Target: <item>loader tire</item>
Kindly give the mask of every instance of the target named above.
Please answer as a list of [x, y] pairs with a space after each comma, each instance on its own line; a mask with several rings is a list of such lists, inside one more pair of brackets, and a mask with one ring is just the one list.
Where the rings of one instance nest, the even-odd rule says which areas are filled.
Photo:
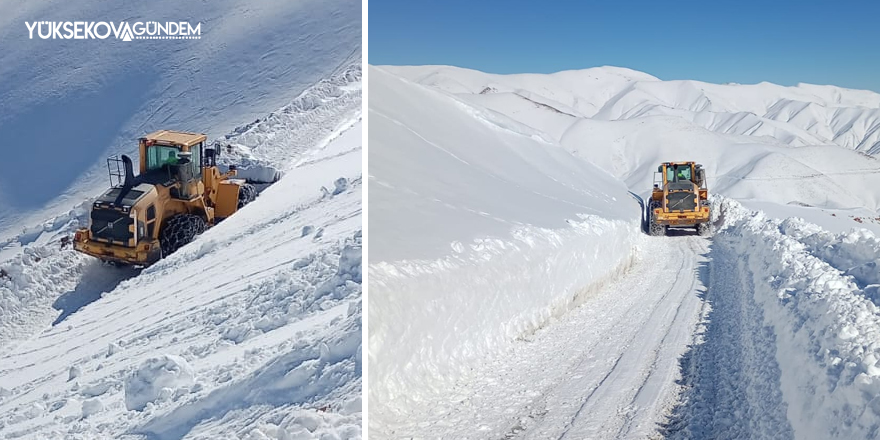
[[162, 256], [166, 257], [180, 248], [194, 240], [196, 236], [202, 233], [206, 230], [206, 222], [201, 216], [190, 214], [178, 214], [167, 220], [160, 234], [160, 244], [162, 251]]
[[656, 223], [652, 219], [649, 225], [649, 235], [654, 236], [663, 236], [667, 235], [668, 227], [664, 225], [660, 225]]
[[699, 236], [704, 236], [704, 237], [713, 235], [712, 234], [712, 229], [710, 224], [708, 223], [701, 223], [696, 226], [696, 229]]
[[244, 206], [256, 199], [257, 193], [256, 188], [251, 184], [246, 183], [241, 185], [240, 186], [238, 196], [238, 203], [237, 208], [240, 209]]
[[668, 227], [664, 225], [656, 224], [654, 216], [654, 209], [661, 206], [660, 202], [651, 202], [649, 207], [648, 226], [648, 234], [652, 236], [663, 236], [667, 235]]

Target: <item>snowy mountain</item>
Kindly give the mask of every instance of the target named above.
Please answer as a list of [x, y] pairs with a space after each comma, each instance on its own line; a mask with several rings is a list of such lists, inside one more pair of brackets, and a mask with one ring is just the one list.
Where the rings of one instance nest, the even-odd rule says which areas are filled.
[[[663, 81], [644, 73], [622, 68], [604, 67], [550, 74], [496, 75], [448, 66], [419, 66], [409, 67], [387, 66], [387, 70], [413, 81], [459, 95], [482, 95], [473, 99], [497, 110], [491, 103], [495, 101], [520, 102], [519, 107], [530, 107], [526, 103], [545, 104], [545, 109], [575, 118], [591, 118], [599, 120], [619, 120], [650, 116], [678, 116], [713, 132], [773, 137], [776, 141], [794, 146], [824, 144], [841, 146], [870, 154], [880, 153], [880, 93], [806, 84], [788, 87], [767, 83], [752, 85], [727, 84], [720, 85], [694, 81]], [[513, 112], [509, 105], [500, 104], [498, 108]]]
[[[877, 158], [879, 94], [826, 86], [718, 85], [689, 81], [662, 81], [641, 72], [608, 67], [543, 75], [493, 75], [460, 68], [379, 66], [370, 69], [370, 283], [369, 314], [370, 436], [389, 438], [866, 438], [880, 423], [880, 415], [870, 403], [880, 376], [880, 352], [871, 341], [880, 327], [875, 271], [880, 259], [880, 163]], [[657, 164], [671, 160], [696, 160], [707, 169], [716, 235], [709, 240], [675, 228], [668, 237], [648, 237], [641, 231], [642, 200], [649, 191]]]
[[[1, 41], [19, 40], [24, 20], [114, 20], [163, 19], [202, 21], [202, 40], [120, 41], [35, 40], [9, 46], [0, 70], [11, 91], [0, 98], [9, 111], [0, 116], [0, 132], [23, 147], [8, 154], [21, 165], [1, 178], [0, 229], [0, 438], [142, 439], [221, 438], [361, 438], [362, 74], [360, 48], [360, 2], [263, 2], [257, 5], [231, 1], [207, 4], [163, 2], [126, 6], [95, 2], [41, 2], [6, 8], [0, 23]], [[251, 203], [170, 256], [147, 268], [115, 268], [72, 250], [68, 241], [74, 230], [87, 224], [91, 199], [108, 186], [104, 156], [111, 151], [136, 155], [136, 138], [158, 127], [206, 132], [230, 147], [221, 160], [239, 166], [244, 177], [280, 177]], [[47, 173], [36, 181], [35, 168]]]

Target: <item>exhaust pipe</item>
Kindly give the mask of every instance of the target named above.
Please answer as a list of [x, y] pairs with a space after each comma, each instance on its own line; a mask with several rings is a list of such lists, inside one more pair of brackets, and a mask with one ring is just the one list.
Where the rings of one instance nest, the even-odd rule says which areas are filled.
[[126, 155], [122, 155], [121, 158], [123, 162], [124, 172], [125, 173], [122, 187], [119, 194], [115, 200], [113, 205], [121, 206], [123, 200], [134, 185], [134, 176], [132, 159]]
[[133, 165], [132, 160], [126, 155], [122, 155], [122, 159], [124, 167], [125, 176], [124, 177], [123, 188], [129, 188], [133, 187], [134, 182], [134, 178]]

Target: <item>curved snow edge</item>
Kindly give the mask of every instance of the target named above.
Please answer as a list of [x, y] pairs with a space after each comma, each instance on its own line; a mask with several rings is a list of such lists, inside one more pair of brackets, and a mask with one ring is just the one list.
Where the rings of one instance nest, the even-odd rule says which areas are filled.
[[637, 245], [643, 238], [636, 223], [583, 215], [578, 221], [569, 221], [570, 228], [553, 230], [533, 227], [524, 227], [513, 231], [511, 239], [489, 238], [475, 240], [471, 245], [452, 243], [453, 254], [435, 261], [407, 261], [371, 264], [369, 268], [372, 295], [383, 300], [371, 302], [369, 310], [371, 324], [369, 328], [371, 401], [376, 402], [375, 413], [395, 413], [428, 396], [445, 391], [474, 364], [491, 352], [503, 349], [512, 341], [535, 331], [580, 304], [605, 282], [625, 271], [632, 263]]
[[[754, 284], [754, 298], [764, 311], [764, 324], [772, 328], [776, 335], [776, 359], [779, 365], [782, 396], [787, 404], [787, 415], [797, 439], [870, 438], [880, 429], [880, 403], [876, 398], [880, 390], [880, 311], [865, 292], [877, 286], [858, 287], [853, 276], [844, 274], [842, 262], [857, 267], [871, 261], [859, 261], [855, 252], [831, 253], [825, 251], [837, 248], [861, 248], [852, 244], [853, 239], [876, 244], [876, 238], [868, 230], [835, 236], [799, 219], [782, 221], [768, 218], [764, 213], [749, 210], [732, 200], [716, 196], [713, 201], [722, 226], [714, 244], [736, 253], [746, 260], [739, 277]], [[876, 262], [877, 254], [862, 252], [861, 257]], [[832, 258], [832, 264], [822, 258]]]

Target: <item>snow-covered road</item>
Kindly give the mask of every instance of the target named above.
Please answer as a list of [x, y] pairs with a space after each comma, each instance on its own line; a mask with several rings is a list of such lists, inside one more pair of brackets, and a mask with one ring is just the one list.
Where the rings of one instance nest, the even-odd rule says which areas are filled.
[[400, 425], [387, 427], [390, 437], [443, 438], [645, 438], [658, 430], [675, 403], [678, 389], [679, 359], [687, 350], [701, 313], [707, 272], [708, 240], [692, 235], [692, 231], [672, 231], [681, 236], [646, 239], [622, 276], [579, 293], [581, 306], [532, 334], [525, 335], [508, 350], [488, 359], [461, 380], [442, 398], [425, 401], [408, 416], [398, 418]]

